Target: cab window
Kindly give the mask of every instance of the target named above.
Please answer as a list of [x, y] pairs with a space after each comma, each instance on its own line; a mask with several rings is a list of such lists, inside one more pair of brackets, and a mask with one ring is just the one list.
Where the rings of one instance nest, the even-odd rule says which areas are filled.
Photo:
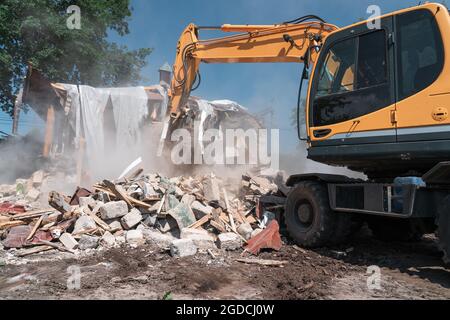
[[382, 29], [372, 32], [357, 36], [335, 43], [329, 47], [321, 66], [319, 64], [319, 78], [313, 100], [313, 126], [324, 126], [350, 120], [388, 106], [390, 102], [390, 90], [388, 73], [386, 32]]

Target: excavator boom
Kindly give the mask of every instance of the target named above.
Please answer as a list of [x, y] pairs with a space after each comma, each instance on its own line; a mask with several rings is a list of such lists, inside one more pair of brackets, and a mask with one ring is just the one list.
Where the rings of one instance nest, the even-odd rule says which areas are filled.
[[[171, 116], [176, 119], [182, 114], [194, 84], [199, 78], [199, 69], [201, 62], [210, 63], [259, 63], [284, 62], [309, 63], [314, 62], [325, 37], [332, 32], [338, 30], [336, 26], [319, 21], [315, 21], [292, 23], [285, 23], [277, 25], [232, 25], [226, 24], [220, 27], [200, 27], [190, 24], [183, 32], [178, 42], [176, 59], [173, 68], [173, 77], [171, 85], [171, 92], [169, 106]], [[206, 40], [199, 40], [199, 34], [200, 30], [217, 30], [227, 33], [241, 33], [221, 38]]]

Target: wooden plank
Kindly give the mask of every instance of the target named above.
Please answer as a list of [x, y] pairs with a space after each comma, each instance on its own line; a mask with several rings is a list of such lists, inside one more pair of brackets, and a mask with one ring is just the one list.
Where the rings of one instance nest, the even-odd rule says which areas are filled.
[[50, 152], [53, 142], [54, 133], [55, 117], [55, 113], [54, 106], [50, 105], [47, 110], [47, 115], [46, 124], [45, 135], [43, 151], [43, 157], [47, 158], [50, 156]]
[[35, 224], [33, 228], [30, 233], [26, 239], [26, 241], [28, 241], [32, 239], [40, 226], [44, 218], [44, 216], [41, 216]]
[[46, 214], [48, 214], [56, 212], [56, 209], [50, 208], [52, 209], [41, 210], [31, 211], [24, 213], [15, 215], [11, 217], [13, 220], [17, 220], [30, 219], [37, 218]]
[[268, 260], [258, 259], [240, 258], [241, 259], [236, 259], [236, 261], [247, 264], [255, 264], [265, 266], [272, 266], [283, 267], [286, 263], [287, 265], [288, 261]]
[[16, 254], [16, 256], [20, 257], [24, 257], [30, 255], [46, 251], [52, 250], [56, 249], [55, 248], [51, 246], [41, 245], [30, 249], [26, 249], [18, 251]]
[[217, 221], [211, 220], [210, 222], [211, 226], [212, 226], [216, 229], [221, 233], [226, 233], [227, 231], [224, 227], [224, 226], [219, 223], [215, 222]]
[[88, 214], [95, 222], [97, 225], [106, 231], [111, 231], [111, 229], [107, 223], [106, 223], [95, 214], [88, 208], [85, 207], [81, 209]]
[[64, 252], [68, 252], [74, 254], [75, 254], [75, 251], [73, 250], [68, 249], [60, 245], [47, 241], [41, 240], [40, 243], [44, 245], [52, 247], [60, 251]]
[[130, 209], [131, 207], [132, 209], [132, 205], [127, 195], [124, 190], [120, 186], [116, 185], [110, 181], [106, 180], [103, 180], [103, 182], [108, 189], [116, 196], [116, 198], [120, 199], [126, 202]]
[[211, 215], [206, 215], [200, 219], [193, 224], [188, 227], [188, 228], [192, 228], [195, 229], [200, 227], [207, 223], [211, 219]]
[[27, 224], [23, 221], [12, 221], [8, 222], [0, 223], [0, 230], [8, 229], [14, 227], [22, 225], [26, 225]]

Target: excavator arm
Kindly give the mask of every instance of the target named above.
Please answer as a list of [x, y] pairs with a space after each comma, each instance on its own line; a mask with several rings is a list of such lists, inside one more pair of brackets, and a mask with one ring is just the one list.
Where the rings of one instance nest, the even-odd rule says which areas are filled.
[[[220, 27], [200, 27], [190, 24], [183, 32], [178, 42], [176, 59], [173, 68], [169, 105], [169, 111], [172, 118], [177, 119], [183, 112], [195, 82], [200, 80], [199, 69], [201, 62], [210, 63], [255, 63], [292, 62], [309, 64], [315, 60], [323, 40], [328, 34], [337, 29], [334, 25], [328, 24], [313, 16], [309, 16], [289, 22], [277, 25], [224, 25]], [[240, 33], [221, 38], [206, 40], [199, 40], [199, 31], [207, 29], [212, 30], [217, 30], [227, 33]], [[312, 17], [317, 21], [305, 22]]]

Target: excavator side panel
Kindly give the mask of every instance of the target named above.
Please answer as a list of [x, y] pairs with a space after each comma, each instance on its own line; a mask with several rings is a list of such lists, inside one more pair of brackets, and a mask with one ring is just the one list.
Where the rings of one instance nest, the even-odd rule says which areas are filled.
[[[398, 132], [398, 143], [404, 143], [413, 142], [417, 148], [422, 149], [421, 144], [416, 142], [424, 141], [437, 142], [441, 140], [447, 140], [450, 145], [450, 38], [446, 35], [450, 34], [450, 17], [447, 11], [431, 8], [418, 10], [401, 14], [395, 17], [397, 36], [396, 40], [398, 85], [397, 91], [398, 99], [397, 106]], [[433, 147], [427, 144], [428, 152], [433, 153]], [[450, 157], [450, 146], [447, 150], [447, 157]], [[411, 149], [412, 154], [418, 151]]]

